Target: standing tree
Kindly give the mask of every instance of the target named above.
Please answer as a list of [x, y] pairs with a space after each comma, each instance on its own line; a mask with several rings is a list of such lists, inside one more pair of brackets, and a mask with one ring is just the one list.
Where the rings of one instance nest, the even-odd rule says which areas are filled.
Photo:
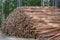
[[22, 4], [22, 0], [17, 0], [17, 7], [20, 7]]

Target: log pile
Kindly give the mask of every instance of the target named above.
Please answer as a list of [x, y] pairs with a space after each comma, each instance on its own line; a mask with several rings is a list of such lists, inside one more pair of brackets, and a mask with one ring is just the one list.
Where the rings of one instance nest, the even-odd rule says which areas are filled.
[[[36, 38], [37, 40], [59, 40], [60, 36], [60, 9], [52, 7], [41, 7], [35, 6], [37, 7], [19, 7], [17, 8], [11, 13], [10, 14], [7, 18], [2, 24], [2, 32], [9, 35], [9, 36], [13, 36], [25, 38]], [[59, 39], [57, 39], [57, 38], [58, 38]]]

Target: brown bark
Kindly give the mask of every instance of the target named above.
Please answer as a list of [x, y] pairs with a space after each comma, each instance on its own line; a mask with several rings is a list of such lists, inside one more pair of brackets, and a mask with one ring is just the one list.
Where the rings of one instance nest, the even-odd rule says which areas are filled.
[[[38, 40], [55, 40], [59, 40], [60, 36], [59, 38], [60, 34], [60, 9], [52, 7], [37, 7], [39, 6], [33, 7], [34, 6], [30, 7], [20, 7], [14, 10], [7, 18], [2, 24], [2, 32], [11, 36], [21, 37], [26, 38], [38, 38]], [[59, 39], [57, 39], [57, 38], [58, 38]]]

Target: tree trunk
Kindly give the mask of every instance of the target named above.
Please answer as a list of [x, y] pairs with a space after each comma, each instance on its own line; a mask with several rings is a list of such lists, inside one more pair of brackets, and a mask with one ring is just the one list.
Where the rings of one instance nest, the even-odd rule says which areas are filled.
[[17, 7], [20, 7], [22, 4], [22, 0], [17, 0]]

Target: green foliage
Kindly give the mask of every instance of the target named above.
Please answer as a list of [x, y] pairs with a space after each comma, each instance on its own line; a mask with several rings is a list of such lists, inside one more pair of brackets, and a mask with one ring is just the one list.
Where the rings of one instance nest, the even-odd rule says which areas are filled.
[[4, 10], [5, 18], [8, 16], [11, 11], [13, 11], [13, 8], [14, 10], [17, 6], [17, 4], [16, 0], [6, 0], [4, 4]]
[[1, 22], [2, 24], [1, 17], [1, 13], [0, 16], [0, 28], [1, 26]]
[[41, 0], [22, 0], [22, 6], [41, 6]]
[[0, 0], [0, 28], [1, 26], [1, 21], [2, 23], [1, 19], [2, 7], [2, 0]]
[[[5, 0], [5, 2], [3, 2], [4, 0], [0, 0], [0, 27], [2, 22], [2, 16], [4, 16], [5, 15], [5, 19], [9, 15], [10, 12], [12, 12], [17, 7], [17, 0]], [[4, 7], [2, 8], [2, 6]], [[4, 14], [4, 15], [1, 14]], [[3, 4], [3, 5], [2, 4]], [[3, 10], [2, 10], [3, 9]]]
[[50, 0], [50, 6], [52, 6], [53, 2], [53, 0]]

